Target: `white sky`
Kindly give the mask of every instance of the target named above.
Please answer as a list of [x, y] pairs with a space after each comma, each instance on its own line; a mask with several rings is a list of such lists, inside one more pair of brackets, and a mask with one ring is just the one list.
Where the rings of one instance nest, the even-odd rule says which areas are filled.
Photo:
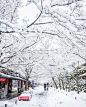
[[[30, 4], [26, 6], [26, 2], [24, 1], [22, 6], [23, 7], [19, 8], [18, 12], [19, 11], [18, 15], [19, 13], [19, 18], [18, 23], [21, 25], [23, 25], [23, 20], [21, 19], [27, 20], [30, 22], [35, 18], [33, 17], [37, 17], [36, 16], [39, 11], [35, 4], [33, 3]], [[30, 20], [28, 20], [28, 19], [29, 19]]]
[[30, 4], [26, 6], [26, 1], [28, 0], [21, 0], [23, 1], [21, 9], [20, 7], [18, 11], [19, 11], [18, 15], [19, 13], [19, 17], [18, 24], [23, 25], [23, 18], [25, 22], [25, 20], [29, 22], [28, 24], [33, 21], [39, 11], [35, 4], [33, 3]]

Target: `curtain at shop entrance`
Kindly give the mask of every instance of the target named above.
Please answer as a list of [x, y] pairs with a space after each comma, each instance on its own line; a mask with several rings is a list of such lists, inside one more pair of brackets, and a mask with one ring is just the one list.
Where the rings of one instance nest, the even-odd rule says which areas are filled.
[[0, 99], [3, 99], [5, 96], [5, 90], [4, 92], [5, 88], [5, 80], [7, 79], [3, 78], [0, 78]]
[[12, 80], [12, 92], [17, 91], [18, 91], [18, 80]]

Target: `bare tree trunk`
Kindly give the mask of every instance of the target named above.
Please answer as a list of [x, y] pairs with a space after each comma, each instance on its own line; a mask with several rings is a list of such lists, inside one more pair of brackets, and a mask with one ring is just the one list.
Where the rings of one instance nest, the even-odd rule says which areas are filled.
[[56, 88], [57, 90], [58, 88], [56, 83], [53, 76], [52, 79]]
[[77, 87], [77, 94], [79, 94], [79, 90], [78, 79], [78, 71], [77, 73], [77, 77], [76, 81]]
[[26, 85], [25, 90], [29, 89], [28, 88], [28, 78], [26, 78]]
[[60, 78], [59, 80], [59, 83], [60, 91], [61, 89]]
[[62, 79], [62, 82], [63, 90], [65, 90], [64, 87], [64, 83]]

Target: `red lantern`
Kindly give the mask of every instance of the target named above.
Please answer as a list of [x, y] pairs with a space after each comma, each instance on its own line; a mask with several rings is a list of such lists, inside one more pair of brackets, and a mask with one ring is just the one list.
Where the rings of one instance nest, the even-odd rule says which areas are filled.
[[24, 81], [22, 81], [22, 85], [24, 85]]

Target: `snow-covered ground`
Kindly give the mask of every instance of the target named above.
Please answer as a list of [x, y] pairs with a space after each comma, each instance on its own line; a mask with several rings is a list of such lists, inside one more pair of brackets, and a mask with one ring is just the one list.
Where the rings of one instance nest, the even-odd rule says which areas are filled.
[[[34, 89], [35, 90], [31, 89], [22, 93], [25, 93], [23, 94], [32, 93], [32, 99], [29, 101], [18, 101], [18, 97], [12, 99], [7, 101], [0, 101], [0, 107], [4, 107], [5, 104], [9, 105], [6, 107], [86, 107], [86, 93], [82, 93], [78, 94], [77, 93], [72, 91], [73, 92], [68, 92], [61, 90], [57, 89], [57, 90], [53, 88], [49, 88], [49, 89], [48, 91], [44, 91], [43, 86], [40, 86], [36, 88]], [[17, 104], [15, 104], [15, 100], [17, 100]]]

